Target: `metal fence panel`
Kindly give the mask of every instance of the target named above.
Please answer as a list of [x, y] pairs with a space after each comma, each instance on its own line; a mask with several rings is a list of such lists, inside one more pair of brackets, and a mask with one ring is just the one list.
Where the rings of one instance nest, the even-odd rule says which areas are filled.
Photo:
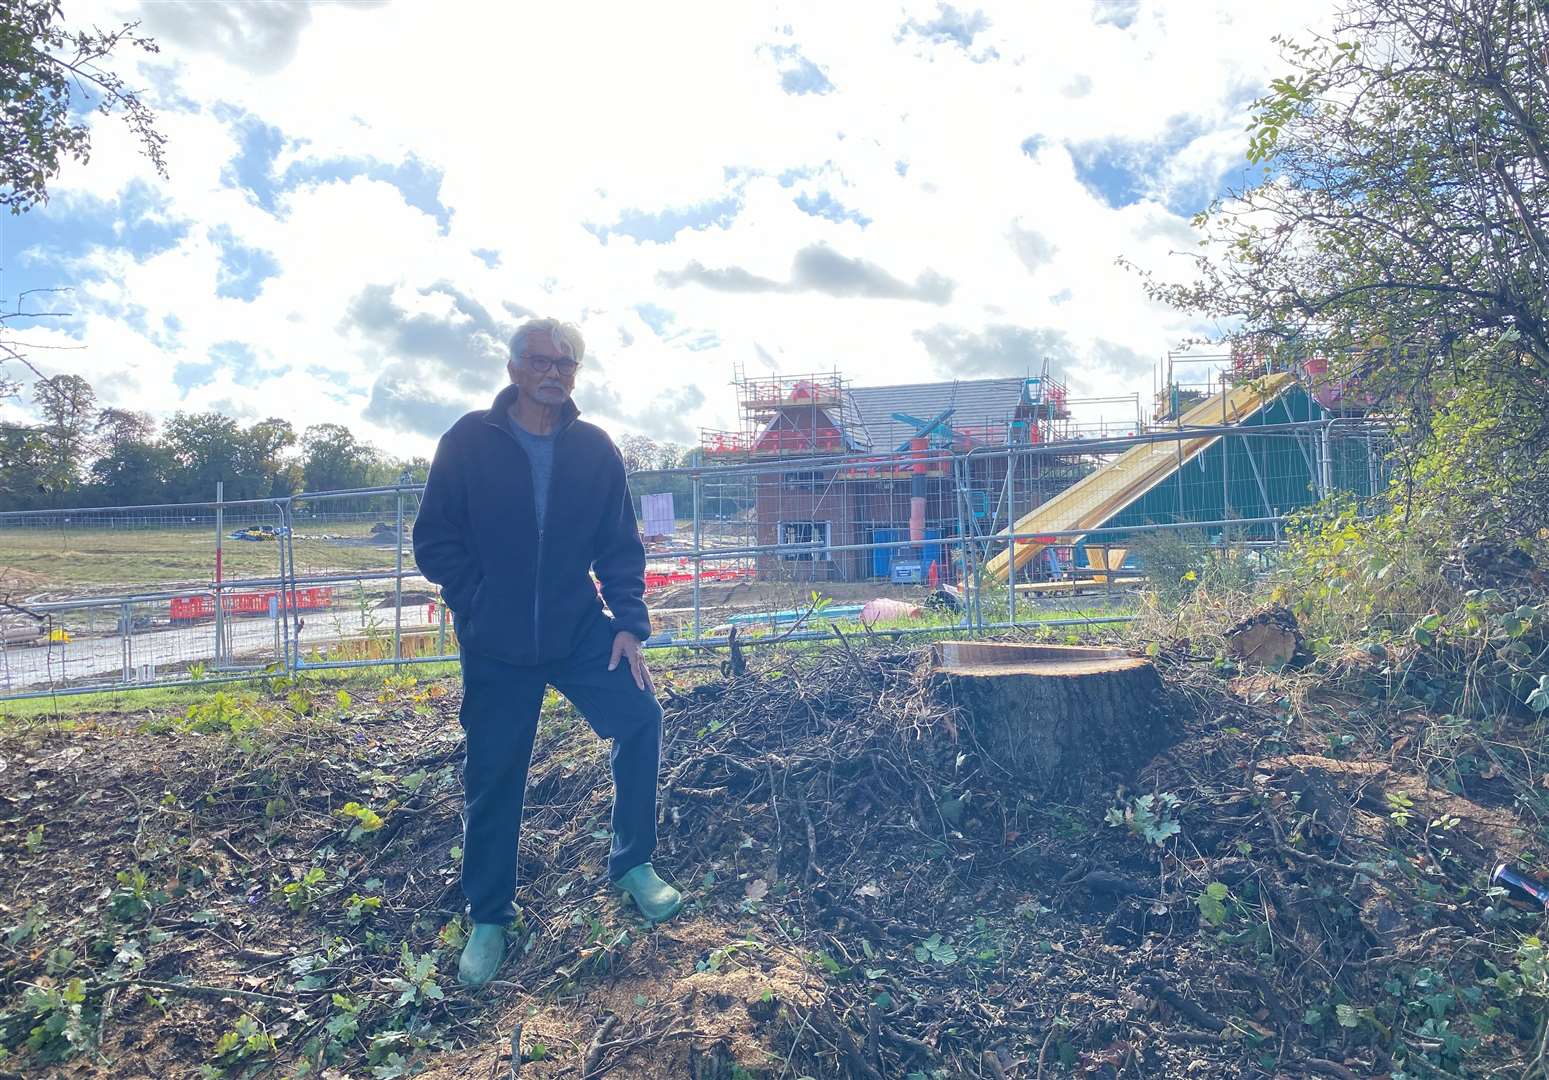
[[413, 562], [412, 527], [423, 488], [414, 485], [365, 491], [308, 493], [294, 498], [289, 546], [293, 560], [292, 579], [300, 585], [329, 592], [328, 608], [298, 616], [293, 664], [302, 669], [453, 659], [456, 655], [455, 636], [438, 590], [418, 574]]
[[271, 500], [217, 501], [201, 503], [0, 513], [0, 694], [148, 685], [175, 679], [242, 674], [283, 666], [278, 599], [285, 579], [281, 557], [285, 510], [282, 502]]
[[[877, 629], [900, 634], [1102, 624], [1127, 617], [1145, 570], [1135, 556], [1151, 536], [1170, 533], [1193, 545], [1238, 552], [1258, 568], [1281, 539], [1285, 515], [1337, 490], [1374, 500], [1388, 487], [1389, 438], [1373, 424], [1327, 421], [1085, 439], [1059, 444], [717, 462], [630, 476], [647, 550], [647, 599], [656, 629], [650, 647], [790, 640]], [[416, 663], [457, 657], [450, 614], [414, 564], [411, 536], [423, 489], [407, 484], [393, 488], [307, 493], [284, 499], [0, 514], [0, 697], [217, 679], [268, 671]], [[1063, 527], [1042, 512], [1060, 499], [1101, 516], [1103, 527]], [[1016, 543], [1046, 551], [1006, 580], [986, 571]], [[1112, 465], [1126, 454], [1162, 465], [1140, 481]]]

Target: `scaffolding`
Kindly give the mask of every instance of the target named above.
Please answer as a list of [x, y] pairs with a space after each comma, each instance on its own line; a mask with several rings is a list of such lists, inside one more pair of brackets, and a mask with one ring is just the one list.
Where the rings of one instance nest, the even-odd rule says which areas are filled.
[[[1088, 492], [1115, 481], [1114, 467], [1139, 442], [1173, 431], [1183, 440], [1147, 454], [1173, 457], [1172, 469], [1181, 469], [1190, 432], [1238, 424], [1233, 402], [1276, 390], [1262, 410], [1284, 423], [1311, 421], [1319, 406], [1309, 398], [1292, 409], [1278, 396], [1306, 382], [1302, 365], [1268, 354], [1239, 349], [1220, 354], [1168, 353], [1161, 363], [1150, 417], [1139, 394], [1075, 399], [1045, 363], [1037, 373], [1022, 377], [855, 387], [838, 372], [734, 378], [740, 427], [733, 431], [704, 431], [696, 508], [702, 546], [762, 551], [742, 567], [763, 581], [962, 581], [968, 547], [993, 545], [1014, 527], [1079, 484]], [[1186, 521], [1199, 506], [1220, 504], [1217, 516], [1276, 517], [1301, 498], [1297, 491], [1281, 491], [1258, 458], [1242, 453], [1247, 437], [1232, 436], [1229, 447], [1200, 460], [1211, 477], [1208, 493], [1191, 475], [1159, 488], [1141, 510]], [[1050, 544], [1042, 557], [1016, 560], [1016, 581], [1035, 583], [1067, 574], [1078, 559], [1069, 545]], [[1311, 475], [1321, 471], [1316, 431], [1287, 433], [1274, 446], [1295, 449]], [[1078, 424], [1075, 409], [1122, 404], [1132, 416]]]
[[[734, 373], [739, 425], [734, 429], [701, 431], [701, 459], [708, 468], [696, 495], [702, 544], [717, 547], [752, 547], [792, 543], [810, 545], [813, 551], [759, 559], [757, 575], [783, 580], [954, 579], [961, 573], [949, 545], [992, 534], [1092, 471], [1099, 459], [1074, 445], [1069, 453], [1041, 449], [1073, 442], [1070, 390], [1044, 363], [1039, 373], [1021, 377], [856, 388], [837, 371], [751, 377]], [[828, 548], [906, 542], [913, 547], [827, 555]]]
[[701, 448], [706, 459], [720, 463], [761, 457], [830, 454], [866, 448], [855, 440], [860, 425], [849, 396], [849, 384], [836, 372], [799, 375], [746, 378], [739, 369], [733, 383], [737, 391], [739, 427], [733, 430], [701, 430]]
[[1155, 370], [1152, 427], [1177, 426], [1178, 418], [1207, 398], [1282, 372], [1294, 372], [1314, 400], [1331, 415], [1357, 418], [1371, 413], [1377, 404], [1373, 396], [1355, 381], [1332, 374], [1329, 357], [1321, 355], [1291, 355], [1256, 349], [1245, 343], [1234, 343], [1229, 353], [1168, 352]]
[[[771, 458], [872, 452], [882, 468], [914, 448], [914, 440], [924, 438], [928, 448], [965, 451], [982, 447], [1063, 442], [1072, 437], [1070, 399], [1067, 383], [1052, 376], [1046, 360], [1040, 374], [1017, 378], [857, 388], [837, 372], [747, 378], [738, 370], [733, 382], [737, 394], [739, 426], [731, 430], [701, 429], [701, 451], [706, 461], [720, 464]], [[919, 416], [903, 411], [926, 399], [940, 408], [933, 416]], [[998, 395], [968, 394], [968, 390], [995, 383]]]

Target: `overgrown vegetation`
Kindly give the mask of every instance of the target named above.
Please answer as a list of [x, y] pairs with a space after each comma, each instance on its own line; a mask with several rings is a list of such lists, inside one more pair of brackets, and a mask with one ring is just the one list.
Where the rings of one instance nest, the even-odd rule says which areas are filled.
[[1246, 588], [1252, 584], [1260, 568], [1253, 554], [1243, 549], [1224, 545], [1212, 546], [1203, 532], [1187, 529], [1166, 529], [1137, 534], [1130, 545], [1137, 562], [1145, 570], [1148, 593], [1165, 608], [1175, 606], [1201, 588], [1215, 593]]
[[1397, 418], [1405, 448], [1405, 499], [1437, 509], [1469, 533], [1481, 523], [1508, 540], [1529, 537], [1549, 519], [1549, 246], [1543, 222], [1549, 219], [1549, 24], [1534, 0], [1352, 0], [1330, 36], [1282, 44], [1293, 70], [1255, 104], [1248, 157], [1264, 167], [1264, 182], [1220, 202], [1196, 218], [1205, 236], [1194, 282], [1175, 284], [1147, 276], [1153, 297], [1238, 327], [1237, 344], [1288, 360], [1324, 359], [1346, 406], [1377, 407]]
[[[1503, 541], [1462, 534], [1444, 502], [1408, 502], [1399, 488], [1383, 507], [1363, 507], [1341, 500], [1306, 512], [1294, 526], [1274, 571], [1250, 589], [1197, 588], [1147, 612], [1137, 633], [1164, 659], [1169, 648], [1209, 663], [1210, 680], [1193, 685], [1225, 692], [1278, 722], [1240, 752], [1274, 824], [1272, 847], [1303, 868], [1331, 904], [1324, 928], [1346, 927], [1345, 962], [1326, 961], [1331, 972], [1365, 953], [1357, 973], [1334, 981], [1334, 1005], [1308, 1007], [1301, 1022], [1339, 1042], [1343, 1064], [1404, 1077], [1544, 1075], [1549, 1003], [1540, 988], [1539, 916], [1516, 913], [1487, 882], [1495, 863], [1516, 862], [1542, 874], [1549, 835], [1545, 722], [1549, 717], [1549, 586], [1543, 541]], [[1308, 637], [1312, 662], [1301, 671], [1264, 672], [1236, 657], [1224, 632], [1240, 615], [1266, 604], [1287, 605]], [[1243, 889], [1220, 873], [1194, 896], [1200, 918], [1211, 927], [1244, 925]], [[1136, 797], [1109, 817], [1140, 836], [1155, 835], [1153, 807]], [[1308, 893], [1275, 895], [1255, 873], [1259, 913], [1306, 905]], [[1249, 935], [1218, 935], [1229, 951], [1255, 940], [1260, 951], [1274, 943], [1274, 916]], [[1432, 942], [1453, 940], [1446, 957], [1426, 955]], [[1251, 863], [1260, 850], [1237, 841]], [[1492, 1048], [1506, 1057], [1483, 1065]]]
[[[1219, 203], [1196, 220], [1207, 236], [1195, 281], [1178, 286], [1147, 279], [1154, 297], [1239, 326], [1237, 346], [1292, 361], [1322, 358], [1345, 405], [1385, 413], [1400, 436], [1395, 486], [1372, 506], [1338, 501], [1303, 514], [1275, 573], [1257, 590], [1174, 590], [1145, 626], [1157, 638], [1170, 631], [1248, 703], [1283, 715], [1286, 731], [1323, 729], [1317, 753], [1263, 760], [1283, 740], [1259, 741], [1250, 766], [1271, 783], [1286, 778], [1296, 814], [1274, 843], [1341, 897], [1329, 916], [1387, 953], [1358, 959], [1362, 973], [1330, 961], [1332, 1004], [1308, 1008], [1300, 1022], [1333, 1038], [1347, 1056], [1321, 1071], [1334, 1075], [1349, 1062], [1394, 1076], [1546, 1075], [1549, 1033], [1537, 916], [1517, 916], [1486, 888], [1495, 862], [1545, 863], [1544, 723], [1549, 710], [1549, 339], [1546, 303], [1549, 98], [1544, 92], [1549, 32], [1541, 5], [1519, 0], [1356, 0], [1329, 38], [1284, 45], [1294, 70], [1256, 104], [1249, 157], [1265, 166], [1265, 182]], [[1222, 633], [1235, 616], [1266, 602], [1289, 606], [1307, 637], [1314, 660], [1300, 673], [1243, 671]], [[1229, 926], [1240, 888], [1222, 876], [1197, 897], [1206, 923]], [[1422, 955], [1431, 941], [1455, 939], [1445, 958]], [[1267, 894], [1280, 913], [1306, 899]], [[1505, 1057], [1487, 1066], [1480, 1056], [1510, 1046]]]

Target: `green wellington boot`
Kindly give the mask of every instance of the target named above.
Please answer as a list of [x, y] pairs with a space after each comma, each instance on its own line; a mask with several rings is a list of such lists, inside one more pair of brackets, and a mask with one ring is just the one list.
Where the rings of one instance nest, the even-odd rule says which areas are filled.
[[505, 944], [504, 927], [500, 924], [476, 923], [461, 954], [458, 967], [458, 978], [463, 985], [476, 988], [484, 985], [494, 976], [504, 958]]
[[616, 883], [634, 902], [644, 917], [652, 923], [664, 922], [677, 914], [682, 907], [682, 896], [679, 891], [661, 879], [655, 872], [650, 862], [635, 867], [620, 878]]

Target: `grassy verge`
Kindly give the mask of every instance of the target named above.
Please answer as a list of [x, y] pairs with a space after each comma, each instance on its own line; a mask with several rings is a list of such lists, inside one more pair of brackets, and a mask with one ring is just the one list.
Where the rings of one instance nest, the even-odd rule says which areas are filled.
[[[108, 689], [87, 693], [6, 701], [0, 701], [0, 725], [113, 714], [136, 714], [153, 710], [183, 710], [207, 701], [213, 693], [261, 690], [269, 694], [286, 688], [304, 691], [378, 689], [393, 675], [391, 666], [307, 671], [290, 680], [269, 676], [212, 685], [195, 684], [164, 688]], [[425, 682], [457, 675], [460, 666], [454, 661], [404, 666], [405, 675]]]

